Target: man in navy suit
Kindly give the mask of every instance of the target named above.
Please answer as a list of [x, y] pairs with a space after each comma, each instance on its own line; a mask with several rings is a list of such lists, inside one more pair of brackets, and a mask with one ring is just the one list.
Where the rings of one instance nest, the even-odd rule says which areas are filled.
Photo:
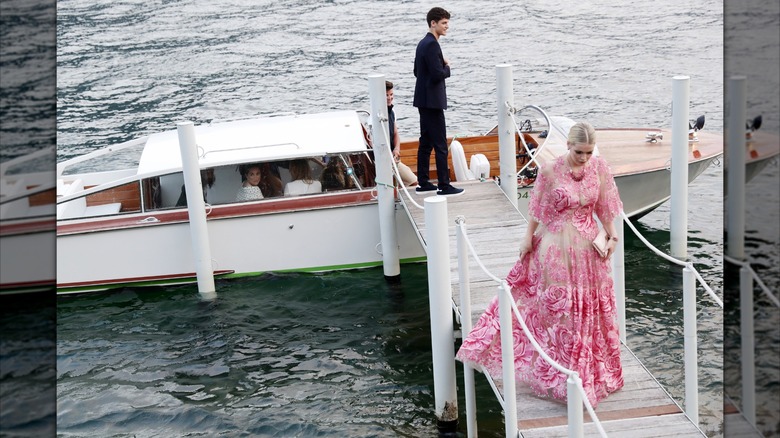
[[[438, 195], [456, 195], [462, 193], [463, 189], [453, 187], [450, 183], [448, 161], [448, 152], [444, 111], [447, 107], [445, 79], [451, 76], [449, 61], [444, 58], [438, 41], [439, 37], [446, 35], [449, 25], [450, 14], [442, 8], [434, 7], [428, 13], [426, 17], [429, 28], [428, 34], [417, 44], [414, 66], [414, 74], [416, 78], [413, 105], [418, 108], [420, 116], [420, 134], [417, 161], [418, 193], [436, 190]], [[438, 187], [429, 182], [429, 166], [431, 151], [434, 151], [438, 178]]]

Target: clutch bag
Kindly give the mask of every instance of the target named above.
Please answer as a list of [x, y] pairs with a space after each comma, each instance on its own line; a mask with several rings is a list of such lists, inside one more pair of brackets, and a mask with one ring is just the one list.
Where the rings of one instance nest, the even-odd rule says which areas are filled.
[[608, 241], [606, 232], [602, 227], [599, 231], [596, 237], [592, 243], [593, 246], [602, 258], [606, 257], [607, 253], [607, 245]]

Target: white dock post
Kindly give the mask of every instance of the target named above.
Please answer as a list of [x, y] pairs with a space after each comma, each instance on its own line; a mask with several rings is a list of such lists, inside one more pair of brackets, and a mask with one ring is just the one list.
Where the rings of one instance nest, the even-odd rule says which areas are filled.
[[698, 413], [698, 374], [697, 351], [697, 324], [696, 283], [696, 279], [694, 270], [687, 266], [683, 268], [683, 290], [684, 324], [684, 360], [685, 394], [685, 411], [688, 416], [695, 425], [699, 426]]
[[670, 231], [670, 252], [674, 258], [687, 259], [688, 175], [688, 160], [689, 148], [688, 144], [689, 92], [690, 77], [686, 76], [674, 76], [673, 82], [672, 131], [671, 180]]
[[515, 385], [513, 314], [511, 306], [511, 298], [507, 292], [508, 288], [508, 283], [504, 280], [499, 288], [499, 311], [500, 337], [502, 353], [502, 373], [504, 396], [505, 437], [518, 437], [516, 383]]
[[612, 270], [613, 284], [615, 293], [620, 341], [626, 345], [626, 315], [625, 292], [625, 262], [624, 239], [623, 220], [621, 215], [614, 219], [614, 223], [618, 239], [612, 258]]
[[568, 430], [568, 438], [580, 438], [584, 436], [584, 426], [583, 405], [582, 396], [578, 388], [578, 383], [581, 384], [581, 380], [578, 375], [570, 375], [567, 379], [567, 408]]
[[755, 376], [754, 317], [753, 282], [752, 274], [746, 265], [740, 268], [740, 321], [741, 343], [742, 413], [745, 418], [751, 425], [755, 426], [756, 422]]
[[[457, 225], [456, 229], [457, 237], [458, 267], [461, 319], [461, 327], [462, 337], [465, 339], [472, 330], [470, 284], [469, 261], [469, 249], [466, 241], [465, 230], [465, 217], [459, 216], [456, 220]], [[464, 363], [464, 388], [466, 408], [467, 438], [473, 438], [477, 436], [475, 385], [474, 369], [469, 365]]]
[[446, 196], [431, 196], [424, 199], [428, 278], [434, 384], [435, 412], [437, 419], [437, 427], [440, 433], [455, 433], [457, 426], [458, 411], [457, 402], [453, 325], [449, 257], [449, 246]]
[[727, 178], [726, 209], [727, 217], [727, 240], [726, 251], [729, 256], [742, 261], [745, 257], [744, 249], [745, 227], [745, 184], [746, 172], [745, 168], [746, 154], [745, 126], [746, 114], [746, 76], [732, 76], [728, 81], [726, 109], [727, 113], [726, 164]]
[[201, 178], [199, 166], [194, 124], [188, 121], [177, 123], [178, 138], [180, 147], [191, 234], [194, 260], [199, 293], [203, 299], [212, 300], [216, 298], [216, 294], [211, 257], [210, 246]]
[[[727, 232], [726, 253], [731, 257], [745, 262], [744, 240], [745, 236], [745, 211], [746, 145], [744, 125], [746, 118], [746, 76], [731, 76], [727, 82], [726, 123], [727, 132], [726, 147], [727, 192], [726, 194]], [[753, 281], [751, 273], [747, 266], [742, 266], [739, 271], [740, 299], [741, 368], [742, 384], [742, 414], [751, 425], [755, 425], [755, 370]]]
[[369, 93], [371, 105], [371, 123], [377, 182], [376, 186], [378, 201], [380, 234], [383, 262], [383, 268], [385, 279], [391, 282], [396, 282], [400, 280], [400, 264], [395, 215], [395, 189], [393, 185], [393, 179], [391, 145], [387, 144], [389, 137], [386, 97], [385, 76], [380, 74], [371, 74], [369, 78]]
[[498, 110], [499, 165], [500, 183], [501, 188], [517, 209], [518, 203], [517, 168], [516, 162], [515, 129], [507, 104], [514, 106], [512, 64], [500, 64], [496, 66], [497, 80]]

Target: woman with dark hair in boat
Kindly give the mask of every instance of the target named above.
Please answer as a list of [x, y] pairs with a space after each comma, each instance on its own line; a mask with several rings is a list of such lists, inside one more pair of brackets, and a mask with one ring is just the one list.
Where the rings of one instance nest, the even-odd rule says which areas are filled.
[[263, 194], [266, 198], [279, 196], [283, 196], [283, 187], [276, 162], [266, 162], [260, 164], [261, 172], [261, 179], [259, 186]]
[[259, 164], [249, 164], [245, 165], [240, 165], [239, 169], [242, 179], [242, 185], [238, 190], [236, 194], [236, 202], [239, 202], [264, 199], [264, 197], [260, 187], [259, 187], [262, 177], [261, 169]]
[[331, 158], [323, 170], [320, 178], [322, 189], [324, 192], [343, 190], [347, 188], [347, 179], [345, 176], [345, 170], [339, 158]]
[[[519, 259], [506, 278], [513, 296], [528, 328], [547, 355], [565, 368], [578, 372], [590, 403], [595, 408], [598, 402], [624, 385], [620, 354], [619, 330], [616, 316], [615, 297], [609, 259], [614, 251], [617, 240], [614, 220], [623, 208], [613, 177], [605, 160], [592, 154], [595, 147], [595, 131], [590, 124], [581, 121], [571, 128], [567, 141], [568, 153], [544, 164], [537, 177], [529, 203], [529, 225], [520, 246]], [[513, 318], [514, 348], [514, 366], [516, 379], [529, 385], [537, 396], [565, 401], [567, 396], [566, 375], [556, 370], [538, 354], [522, 330], [518, 321]], [[457, 355], [458, 359], [477, 368], [482, 367], [493, 376], [501, 376], [501, 355], [498, 301], [496, 296], [464, 341]], [[592, 245], [599, 231], [594, 212], [607, 233], [606, 251], [603, 258]]]
[[285, 185], [284, 196], [294, 196], [322, 192], [322, 186], [320, 181], [313, 179], [311, 169], [308, 160], [304, 159], [296, 159], [289, 162], [289, 171], [293, 180]]

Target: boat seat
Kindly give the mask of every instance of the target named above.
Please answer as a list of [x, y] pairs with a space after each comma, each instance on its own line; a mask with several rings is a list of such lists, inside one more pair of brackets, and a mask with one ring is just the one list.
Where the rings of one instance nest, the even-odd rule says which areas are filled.
[[[122, 205], [121, 203], [111, 203], [91, 206], [87, 206], [86, 197], [82, 196], [57, 206], [57, 219], [64, 219], [99, 216], [105, 215], [116, 214], [120, 212]], [[64, 186], [62, 190], [62, 195], [67, 196], [84, 190], [83, 180], [77, 179], [69, 184]]]
[[87, 206], [84, 211], [82, 215], [84, 217], [89, 217], [116, 214], [120, 212], [122, 205], [121, 203], [110, 203], [106, 204], [91, 206]]

